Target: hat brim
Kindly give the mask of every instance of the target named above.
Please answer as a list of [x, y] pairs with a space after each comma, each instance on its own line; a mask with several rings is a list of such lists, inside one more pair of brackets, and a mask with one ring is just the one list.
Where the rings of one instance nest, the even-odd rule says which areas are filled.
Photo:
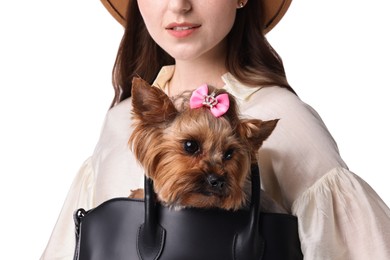
[[[287, 11], [290, 5], [292, 0], [264, 0], [264, 9], [265, 7], [264, 14], [265, 23], [264, 34], [265, 34], [272, 30], [276, 25], [280, 21]], [[126, 21], [126, 12], [128, 4], [130, 0], [101, 0], [101, 1], [105, 7], [116, 20], [125, 27]]]

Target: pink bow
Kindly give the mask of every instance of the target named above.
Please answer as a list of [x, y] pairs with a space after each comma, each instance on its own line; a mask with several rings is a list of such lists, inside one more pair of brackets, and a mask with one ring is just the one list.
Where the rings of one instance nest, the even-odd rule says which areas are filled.
[[193, 92], [191, 97], [190, 100], [190, 107], [191, 109], [198, 108], [204, 106], [205, 106], [209, 107], [211, 112], [215, 117], [219, 117], [226, 113], [229, 108], [230, 102], [229, 104], [229, 99], [228, 94], [224, 93], [217, 96], [215, 96], [215, 92], [209, 95], [208, 93], [208, 89], [207, 84], [204, 84], [201, 86]]

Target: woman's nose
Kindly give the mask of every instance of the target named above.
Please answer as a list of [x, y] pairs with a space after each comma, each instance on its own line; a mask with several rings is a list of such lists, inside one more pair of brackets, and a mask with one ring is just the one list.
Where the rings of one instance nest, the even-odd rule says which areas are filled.
[[190, 0], [169, 0], [169, 8], [172, 12], [179, 13], [186, 13], [192, 9], [192, 1]]

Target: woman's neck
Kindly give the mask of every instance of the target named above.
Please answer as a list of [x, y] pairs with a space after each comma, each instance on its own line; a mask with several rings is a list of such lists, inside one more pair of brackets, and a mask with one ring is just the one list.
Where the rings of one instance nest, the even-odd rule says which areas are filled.
[[189, 60], [175, 60], [175, 69], [172, 77], [168, 85], [168, 91], [170, 96], [174, 96], [184, 91], [189, 90], [193, 90], [205, 83], [214, 87], [218, 88], [222, 88], [224, 85], [221, 76], [227, 72], [226, 65], [225, 66], [226, 58], [226, 53], [224, 48], [219, 48], [219, 50], [210, 52], [197, 59]]

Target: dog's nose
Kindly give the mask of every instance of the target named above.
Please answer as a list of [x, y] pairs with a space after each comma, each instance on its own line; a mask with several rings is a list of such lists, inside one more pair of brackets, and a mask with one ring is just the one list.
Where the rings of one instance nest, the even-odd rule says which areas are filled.
[[226, 180], [225, 179], [223, 176], [219, 176], [215, 174], [209, 174], [207, 177], [207, 181], [210, 186], [214, 189], [219, 191], [223, 189], [225, 185]]

